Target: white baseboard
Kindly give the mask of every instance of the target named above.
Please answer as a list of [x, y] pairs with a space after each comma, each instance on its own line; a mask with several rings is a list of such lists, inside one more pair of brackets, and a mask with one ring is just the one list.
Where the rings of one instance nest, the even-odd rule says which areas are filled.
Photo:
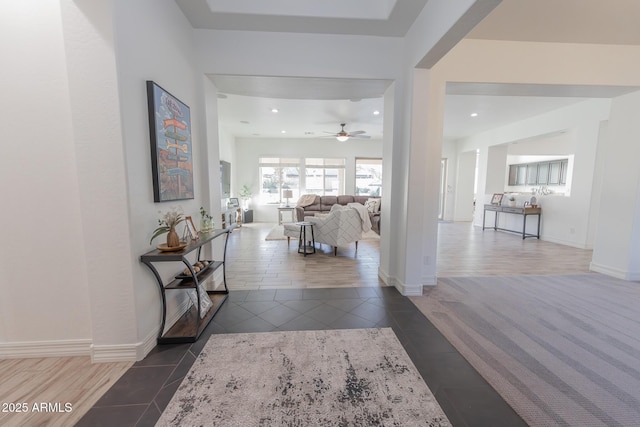
[[91, 345], [91, 357], [92, 363], [125, 362], [123, 361], [132, 362], [137, 361], [137, 348], [136, 344], [120, 344], [116, 345]]
[[395, 286], [395, 279], [379, 268], [378, 271], [378, 277], [388, 286]]
[[553, 243], [585, 250], [593, 250], [593, 244], [582, 244], [577, 242], [551, 237], [545, 235], [541, 235], [540, 241], [541, 240], [548, 242]]
[[[413, 285], [408, 285], [403, 283], [395, 277], [390, 276], [385, 272], [379, 268], [378, 275], [387, 286], [393, 286], [399, 291], [401, 295], [406, 296], [418, 296], [422, 295], [423, 288], [423, 284]], [[435, 281], [432, 283], [435, 284]]]
[[[76, 340], [45, 341], [29, 342], [0, 343], [0, 359], [35, 358], [85, 356], [90, 356], [93, 363], [136, 361], [142, 360], [157, 344], [157, 338], [159, 329], [159, 325], [140, 342], [131, 344], [101, 345], [94, 345], [90, 339]], [[185, 298], [181, 306], [177, 309], [172, 317], [167, 319], [166, 325], [172, 325], [189, 309], [191, 302], [189, 298]]]
[[436, 286], [437, 284], [437, 276], [426, 276], [421, 278], [421, 281], [424, 286]]
[[28, 342], [0, 343], [0, 359], [33, 358], [58, 357], [87, 356], [91, 353], [91, 339], [80, 339], [78, 340], [44, 341]]
[[[91, 357], [93, 363], [119, 362], [126, 361], [141, 361], [152, 350], [156, 347], [159, 330], [159, 325], [155, 328], [141, 341], [133, 344], [91, 346]], [[174, 311], [171, 317], [166, 319], [165, 328], [169, 327], [175, 323], [189, 308], [192, 302], [187, 296], [180, 305], [178, 309]]]
[[599, 273], [620, 279], [630, 281], [640, 281], [640, 272], [627, 271], [598, 264], [591, 261], [590, 266], [590, 270]]
[[421, 296], [423, 293], [423, 288], [422, 284], [412, 285], [408, 285], [397, 281], [395, 286], [398, 291], [404, 296]]

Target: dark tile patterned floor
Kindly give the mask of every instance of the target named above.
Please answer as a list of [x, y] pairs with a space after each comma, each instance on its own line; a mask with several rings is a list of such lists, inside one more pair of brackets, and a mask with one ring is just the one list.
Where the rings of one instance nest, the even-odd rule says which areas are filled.
[[320, 289], [256, 290], [232, 291], [228, 299], [196, 343], [158, 346], [143, 360], [134, 364], [79, 422], [76, 426], [153, 426], [168, 403], [211, 334], [287, 330], [307, 330], [382, 327], [392, 328], [453, 425], [457, 427], [486, 426], [527, 426], [520, 418], [406, 297], [401, 296], [395, 288], [328, 288]]

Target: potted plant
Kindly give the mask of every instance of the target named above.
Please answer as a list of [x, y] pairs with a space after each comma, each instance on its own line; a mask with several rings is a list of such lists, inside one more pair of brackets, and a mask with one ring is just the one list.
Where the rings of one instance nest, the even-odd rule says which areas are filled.
[[163, 216], [158, 221], [158, 226], [155, 230], [151, 238], [150, 243], [157, 237], [162, 234], [167, 233], [166, 247], [171, 248], [180, 246], [180, 239], [175, 229], [178, 224], [184, 221], [182, 210], [181, 208], [172, 207], [168, 212], [163, 215], [161, 211], [157, 211]]
[[243, 186], [239, 193], [239, 197], [242, 199], [243, 205], [243, 209], [246, 210], [249, 208], [250, 200], [252, 197], [252, 192], [250, 188], [246, 185], [243, 185]]
[[201, 221], [201, 232], [206, 233], [214, 230], [214, 224], [213, 217], [202, 207], [200, 207]]
[[511, 195], [508, 198], [509, 202], [509, 206], [514, 207], [516, 206], [516, 200], [515, 196]]

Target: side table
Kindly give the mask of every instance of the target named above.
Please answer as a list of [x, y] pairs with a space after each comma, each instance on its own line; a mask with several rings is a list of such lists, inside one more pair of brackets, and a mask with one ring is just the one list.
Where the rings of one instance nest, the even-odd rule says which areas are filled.
[[[294, 224], [300, 227], [299, 236], [299, 244], [298, 253], [302, 253], [306, 257], [307, 254], [314, 254], [316, 253], [314, 233], [313, 228], [313, 223], [304, 221], [306, 222], [298, 222]], [[310, 242], [307, 240], [307, 228], [310, 228], [311, 238]]]
[[291, 206], [280, 206], [282, 207], [278, 207], [278, 225], [282, 225], [283, 224], [283, 220], [282, 216], [283, 212], [290, 212], [291, 214], [291, 222], [294, 222], [295, 211], [295, 207]]

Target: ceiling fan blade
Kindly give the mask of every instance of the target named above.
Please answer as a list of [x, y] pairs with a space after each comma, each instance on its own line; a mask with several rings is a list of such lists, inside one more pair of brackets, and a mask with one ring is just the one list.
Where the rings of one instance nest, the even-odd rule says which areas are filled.
[[365, 131], [360, 130], [356, 131], [348, 132], [349, 135], [352, 136], [366, 133]]
[[372, 137], [368, 135], [358, 134], [356, 135], [351, 135], [350, 137], [357, 139], [369, 139]]

